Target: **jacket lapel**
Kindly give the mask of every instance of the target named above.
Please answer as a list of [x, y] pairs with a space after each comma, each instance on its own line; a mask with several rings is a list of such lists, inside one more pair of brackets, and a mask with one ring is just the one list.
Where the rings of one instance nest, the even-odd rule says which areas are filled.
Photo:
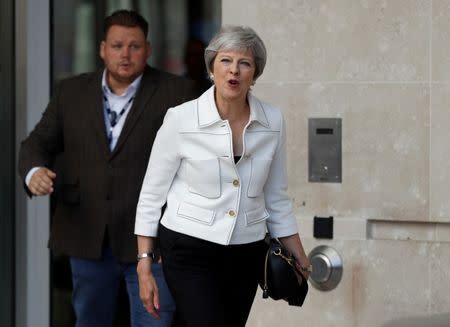
[[89, 114], [92, 118], [94, 126], [95, 132], [97, 135], [96, 139], [98, 142], [102, 152], [104, 153], [106, 158], [110, 152], [104, 119], [103, 104], [103, 98], [101, 84], [103, 70], [97, 71], [88, 88], [88, 110]]
[[133, 129], [134, 125], [136, 124], [146, 107], [146, 103], [151, 99], [157, 88], [157, 80], [156, 75], [148, 65], [144, 72], [140, 85], [138, 89], [134, 100], [126, 119], [125, 123], [121, 132], [117, 143], [114, 149], [111, 154], [110, 159], [112, 159], [120, 150]]
[[263, 127], [270, 128], [270, 125], [264, 110], [264, 107], [260, 100], [258, 99], [249, 92], [247, 98], [249, 103], [250, 109], [250, 116], [249, 120], [252, 121], [256, 121], [260, 123]]

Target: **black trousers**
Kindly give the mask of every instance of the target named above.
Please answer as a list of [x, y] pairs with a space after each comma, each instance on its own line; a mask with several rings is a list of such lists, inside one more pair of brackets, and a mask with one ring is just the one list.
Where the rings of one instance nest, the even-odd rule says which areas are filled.
[[247, 244], [225, 246], [196, 238], [170, 230], [160, 225], [159, 235], [164, 272], [167, 283], [176, 303], [178, 326], [195, 327], [241, 327], [245, 326], [263, 270], [266, 246], [263, 240]]

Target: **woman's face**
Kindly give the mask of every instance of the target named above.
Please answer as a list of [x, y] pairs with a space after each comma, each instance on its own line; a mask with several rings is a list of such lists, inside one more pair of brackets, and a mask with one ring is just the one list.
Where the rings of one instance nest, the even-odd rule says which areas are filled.
[[234, 50], [224, 51], [219, 51], [214, 60], [212, 70], [214, 77], [214, 82], [216, 89], [216, 96], [222, 100], [229, 101], [242, 99], [246, 99], [247, 94], [254, 81], [255, 69], [255, 61], [252, 52], [248, 49], [246, 50], [238, 51]]

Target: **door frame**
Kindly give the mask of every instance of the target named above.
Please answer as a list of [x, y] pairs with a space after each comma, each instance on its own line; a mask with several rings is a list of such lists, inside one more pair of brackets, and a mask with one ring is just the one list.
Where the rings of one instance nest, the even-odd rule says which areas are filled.
[[[15, 173], [16, 181], [15, 199], [16, 207], [16, 218], [15, 265], [16, 275], [15, 282], [15, 327], [46, 327], [50, 326], [50, 258], [47, 243], [49, 235], [49, 198], [45, 197], [28, 198], [23, 189], [23, 182]], [[50, 28], [51, 20], [49, 0], [15, 0], [15, 89], [16, 101], [15, 105], [16, 113], [16, 161], [20, 143], [29, 133], [40, 118], [49, 100], [50, 90]]]

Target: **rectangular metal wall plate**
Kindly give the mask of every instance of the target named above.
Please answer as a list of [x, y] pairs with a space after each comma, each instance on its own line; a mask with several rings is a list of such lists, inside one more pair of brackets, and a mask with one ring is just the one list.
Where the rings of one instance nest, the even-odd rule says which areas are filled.
[[309, 134], [308, 143], [308, 154], [309, 182], [336, 183], [342, 183], [342, 118], [309, 118], [308, 123]]

